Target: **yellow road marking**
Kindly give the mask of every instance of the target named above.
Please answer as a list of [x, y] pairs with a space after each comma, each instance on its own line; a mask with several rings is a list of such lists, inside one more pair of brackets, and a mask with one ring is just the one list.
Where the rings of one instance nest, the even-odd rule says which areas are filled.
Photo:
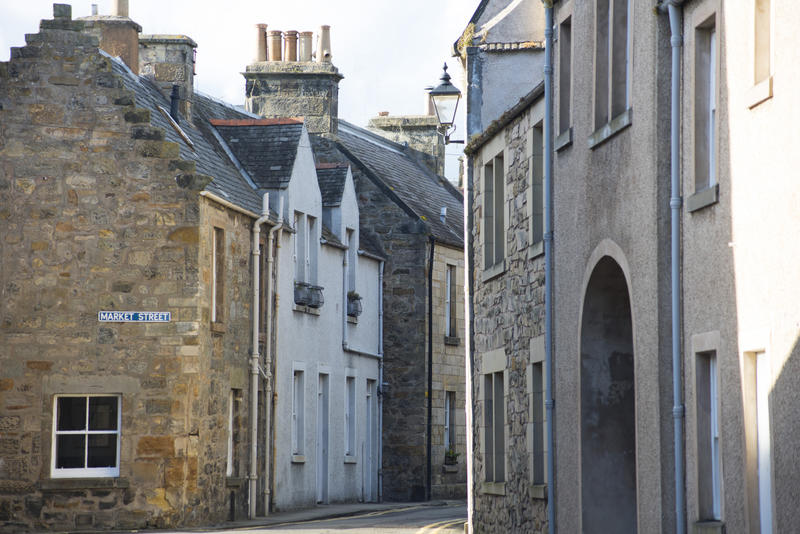
[[426, 525], [420, 528], [415, 534], [437, 534], [443, 531], [441, 529], [445, 529], [460, 523], [466, 522], [462, 519], [455, 520], [449, 519]]
[[395, 512], [399, 512], [413, 510], [423, 508], [422, 504], [417, 506], [414, 506], [377, 511], [358, 515], [352, 515], [330, 518], [323, 518], [312, 520], [306, 520], [290, 522], [279, 523], [249, 527], [244, 527], [236, 530], [247, 530], [270, 529], [276, 527], [324, 522], [379, 516]]

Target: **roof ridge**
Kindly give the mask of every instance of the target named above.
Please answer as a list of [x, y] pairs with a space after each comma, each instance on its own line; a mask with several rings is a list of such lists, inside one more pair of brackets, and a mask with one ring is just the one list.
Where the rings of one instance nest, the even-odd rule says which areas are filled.
[[287, 125], [300, 125], [304, 123], [304, 119], [301, 117], [288, 117], [284, 118], [234, 119], [209, 119], [210, 124], [214, 126], [226, 126], [230, 127], [247, 126], [264, 126]]

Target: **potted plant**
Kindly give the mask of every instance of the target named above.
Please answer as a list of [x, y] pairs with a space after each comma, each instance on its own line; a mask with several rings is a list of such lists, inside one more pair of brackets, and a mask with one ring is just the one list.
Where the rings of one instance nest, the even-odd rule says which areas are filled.
[[362, 313], [362, 309], [361, 296], [356, 292], [351, 290], [347, 294], [347, 315], [353, 317], [358, 317]]
[[461, 454], [457, 453], [452, 447], [447, 449], [445, 453], [445, 465], [456, 465], [458, 462], [458, 456]]

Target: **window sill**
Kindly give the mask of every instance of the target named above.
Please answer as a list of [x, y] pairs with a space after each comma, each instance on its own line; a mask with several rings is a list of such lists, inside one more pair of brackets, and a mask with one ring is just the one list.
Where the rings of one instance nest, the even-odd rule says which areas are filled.
[[226, 479], [226, 488], [241, 488], [244, 486], [246, 479], [239, 477], [232, 477], [228, 476]]
[[225, 325], [224, 323], [220, 322], [211, 322], [211, 324], [210, 329], [213, 334], [224, 334], [226, 330]]
[[453, 336], [446, 336], [448, 335], [444, 336], [444, 344], [450, 346], [459, 346], [460, 344], [460, 338]]
[[506, 268], [505, 264], [505, 260], [504, 260], [487, 268], [483, 270], [481, 281], [486, 282], [504, 273]]
[[295, 304], [293, 306], [294, 311], [308, 314], [318, 316], [320, 316], [320, 308], [313, 308], [308, 306]]
[[356, 464], [358, 459], [354, 456], [350, 455], [345, 455], [344, 458], [344, 464]]
[[544, 254], [544, 250], [543, 241], [537, 241], [528, 247], [528, 259], [533, 259]]
[[42, 481], [40, 487], [41, 491], [54, 491], [56, 492], [75, 489], [126, 489], [130, 487], [130, 481], [126, 478], [112, 478], [105, 477], [101, 478], [62, 478], [50, 479]]
[[530, 488], [531, 497], [534, 499], [543, 500], [547, 499], [547, 484], [532, 484]]
[[556, 138], [554, 142], [554, 148], [557, 153], [564, 149], [572, 145], [573, 141], [573, 128], [570, 126], [568, 129], [559, 134]]
[[724, 522], [719, 521], [703, 521], [699, 522], [695, 522], [693, 525], [693, 534], [721, 534], [725, 532]]
[[752, 109], [756, 107], [760, 104], [772, 98], [773, 94], [773, 78], [770, 76], [755, 85], [746, 92], [746, 100], [748, 109]]
[[306, 460], [304, 455], [300, 455], [294, 454], [291, 457], [291, 463], [294, 464], [304, 464]]
[[504, 496], [506, 494], [505, 489], [505, 482], [483, 482], [481, 486], [481, 493], [485, 494], [494, 495]]
[[719, 199], [719, 184], [714, 184], [714, 185], [704, 190], [694, 193], [686, 199], [686, 208], [689, 213], [691, 213], [717, 203]]
[[347, 322], [351, 324], [358, 324], [358, 318], [353, 316], [348, 315], [347, 318]]
[[589, 138], [588, 143], [588, 148], [593, 149], [599, 146], [619, 133], [632, 124], [632, 108], [629, 108], [621, 113], [606, 124], [597, 129]]

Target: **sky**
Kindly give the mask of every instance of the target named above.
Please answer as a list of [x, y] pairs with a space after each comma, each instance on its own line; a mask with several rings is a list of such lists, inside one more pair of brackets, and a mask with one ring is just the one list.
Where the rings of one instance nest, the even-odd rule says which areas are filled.
[[[464, 91], [460, 63], [452, 55], [452, 46], [466, 26], [480, 0], [129, 0], [131, 18], [142, 26], [142, 34], [186, 34], [198, 43], [195, 89], [233, 104], [244, 104], [244, 80], [241, 73], [254, 56], [254, 24], [265, 23], [272, 30], [317, 31], [323, 23], [331, 26], [332, 62], [344, 76], [339, 87], [339, 117], [357, 125], [365, 127], [368, 120], [383, 110], [394, 116], [425, 113], [425, 86], [438, 85], [443, 63], [447, 62], [455, 85]], [[25, 45], [24, 34], [37, 32], [40, 19], [52, 19], [52, 0], [0, 0], [0, 61], [8, 61], [10, 47]], [[59, 0], [71, 4], [74, 18], [91, 15], [91, 4], [98, 4], [99, 14], [111, 14], [112, 0]], [[458, 174], [458, 159], [462, 145], [447, 146], [447, 178], [456, 181]], [[452, 139], [463, 139], [463, 119], [464, 105], [460, 102], [460, 124]]]

